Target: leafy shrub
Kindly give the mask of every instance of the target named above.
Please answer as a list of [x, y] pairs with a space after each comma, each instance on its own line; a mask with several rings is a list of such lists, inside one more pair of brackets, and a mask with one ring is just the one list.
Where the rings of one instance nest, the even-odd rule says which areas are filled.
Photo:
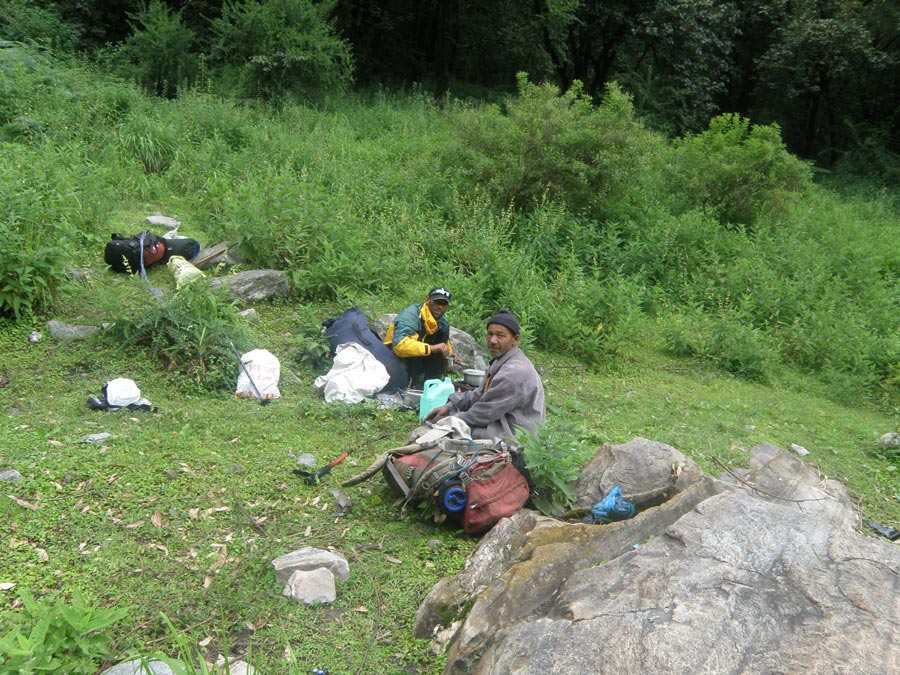
[[214, 20], [212, 26], [215, 37], [211, 59], [225, 69], [227, 78], [231, 77], [246, 95], [269, 99], [292, 95], [304, 97], [343, 90], [351, 83], [353, 67], [351, 46], [337, 34], [330, 17], [336, 4], [334, 0], [315, 2], [308, 0], [266, 0], [262, 2], [239, 0], [223, 5], [221, 17]]
[[79, 203], [77, 192], [72, 185], [75, 180], [68, 167], [56, 157], [55, 153], [40, 149], [26, 148], [0, 143], [0, 200], [3, 206], [3, 216], [0, 220], [0, 315], [18, 318], [31, 315], [48, 307], [56, 291], [65, 281], [65, 267], [77, 243], [77, 235], [67, 219]]
[[[199, 391], [211, 391], [233, 386], [237, 364], [227, 337], [232, 334], [239, 344], [244, 343], [244, 331], [239, 326], [236, 307], [225, 296], [209, 289], [208, 284], [198, 281], [182, 288], [176, 293], [166, 295], [159, 301], [148, 300], [137, 313], [131, 308], [122, 308], [122, 315], [114, 317], [113, 326], [102, 334], [122, 347], [136, 346], [147, 350], [152, 358], [157, 359], [167, 371], [182, 381], [192, 382]], [[144, 283], [135, 277], [135, 283]]]
[[160, 96], [175, 97], [181, 85], [190, 83], [196, 78], [198, 70], [198, 56], [192, 50], [196, 40], [194, 33], [183, 23], [181, 11], [173, 11], [160, 0], [151, 0], [150, 4], [142, 6], [138, 12], [130, 14], [132, 33], [120, 46], [114, 58], [125, 75], [132, 78], [148, 93]]
[[750, 381], [766, 382], [780, 361], [777, 350], [770, 344], [770, 340], [764, 332], [754, 328], [745, 321], [734, 316], [710, 317], [697, 312], [690, 312], [674, 316], [668, 320], [663, 330], [663, 340], [668, 351], [674, 355], [700, 358], [727, 372]]
[[12, 624], [0, 638], [0, 675], [29, 675], [33, 673], [88, 674], [96, 672], [110, 652], [110, 639], [108, 628], [128, 614], [126, 609], [103, 609], [89, 605], [77, 591], [73, 594], [72, 605], [66, 605], [59, 601], [46, 600], [36, 601], [30, 593], [24, 590], [19, 593], [25, 612], [18, 615], [13, 615]]
[[775, 125], [750, 125], [749, 120], [735, 113], [713, 117], [706, 132], [675, 141], [670, 173], [672, 195], [683, 195], [688, 206], [701, 206], [713, 208], [723, 222], [751, 225], [765, 215], [782, 216], [793, 202], [812, 187], [811, 174], [808, 165], [789, 153], [783, 144], [779, 127]]
[[41, 6], [37, 3], [27, 0], [8, 0], [0, 5], [0, 36], [8, 40], [34, 43], [64, 52], [73, 51], [80, 37], [74, 27], [66, 22], [53, 4], [48, 7]]
[[540, 425], [535, 433], [520, 428], [516, 436], [516, 444], [521, 451], [535, 489], [531, 496], [532, 502], [543, 513], [553, 516], [559, 516], [574, 504], [576, 497], [572, 484], [581, 474], [582, 460], [580, 448], [581, 444], [582, 429], [573, 423], [555, 419]]
[[547, 197], [565, 203], [572, 213], [587, 213], [595, 219], [616, 216], [638, 192], [643, 169], [661, 149], [661, 139], [643, 128], [635, 116], [631, 99], [614, 84], [610, 84], [600, 105], [595, 108], [577, 80], [564, 94], [551, 84], [536, 85], [529, 83], [525, 72], [518, 76], [518, 98], [509, 101], [504, 110], [496, 105], [476, 108], [459, 106], [452, 110], [456, 141], [447, 151], [444, 162], [447, 169], [462, 176], [463, 181], [472, 190], [486, 189], [496, 205], [503, 207], [511, 204], [518, 209], [535, 208]]

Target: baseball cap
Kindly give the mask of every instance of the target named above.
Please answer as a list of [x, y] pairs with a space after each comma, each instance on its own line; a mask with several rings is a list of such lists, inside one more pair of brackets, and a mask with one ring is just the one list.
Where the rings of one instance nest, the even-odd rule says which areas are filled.
[[434, 287], [428, 292], [428, 297], [433, 300], [444, 300], [449, 304], [451, 298], [451, 294], [444, 287], [438, 286], [440, 287]]

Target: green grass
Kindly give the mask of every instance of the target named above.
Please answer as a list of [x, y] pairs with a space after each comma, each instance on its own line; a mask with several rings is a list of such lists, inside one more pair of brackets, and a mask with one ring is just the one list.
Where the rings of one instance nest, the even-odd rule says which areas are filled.
[[[897, 427], [900, 357], [895, 270], [900, 243], [896, 194], [815, 188], [776, 218], [761, 212], [749, 228], [723, 222], [690, 191], [673, 192], [661, 163], [677, 150], [659, 137], [634, 154], [643, 168], [618, 201], [602, 201], [608, 220], [595, 220], [561, 200], [516, 211], [457, 155], [468, 140], [462, 118], [485, 131], [484, 161], [497, 159], [494, 142], [504, 151], [494, 175], [534, 156], [514, 136], [492, 135], [488, 110], [433, 106], [426, 96], [382, 92], [276, 108], [188, 91], [172, 102], [147, 98], [130, 85], [23, 48], [1, 50], [0, 145], [1, 261], [7, 317], [20, 306], [19, 321], [0, 318], [0, 467], [13, 466], [26, 477], [0, 494], [0, 620], [23, 615], [18, 593], [29, 590], [41, 602], [84, 595], [86, 602], [129, 612], [114, 630], [115, 659], [143, 650], [178, 656], [188, 644], [210, 659], [227, 648], [251, 652], [259, 673], [278, 675], [327, 667], [334, 673], [440, 673], [444, 662], [410, 634], [415, 609], [436, 581], [457, 572], [477, 542], [453, 530], [399, 517], [380, 477], [348, 492], [354, 503], [348, 515], [337, 518], [329, 489], [369, 464], [377, 453], [403, 443], [417, 416], [370, 406], [328, 406], [316, 395], [306, 355], [322, 320], [356, 304], [373, 317], [415, 301], [433, 281], [454, 291], [450, 321], [480, 337], [484, 318], [505, 304], [524, 319], [523, 343], [544, 377], [551, 417], [585, 428], [578, 459], [586, 463], [599, 446], [641, 436], [671, 444], [713, 474], [745, 464], [754, 443], [802, 444], [825, 475], [845, 481], [867, 517], [895, 528], [900, 522], [896, 454], [876, 449], [876, 439]], [[27, 340], [50, 319], [95, 325], [121, 317], [152, 317], [146, 285], [101, 267], [102, 248], [111, 233], [136, 234], [157, 211], [182, 220], [181, 232], [206, 244], [237, 240], [253, 266], [284, 269], [298, 293], [293, 300], [262, 304], [245, 334], [282, 360], [281, 398], [266, 408], [165, 368], [145, 351], [99, 339], [74, 343]], [[303, 607], [281, 597], [269, 561], [304, 545], [334, 548], [347, 556], [352, 570], [332, 606]], [[159, 414], [89, 411], [84, 402], [115, 376], [134, 378]], [[164, 318], [190, 319], [165, 347], [169, 356], [203, 343], [193, 331], [229, 317], [195, 315], [192, 304]], [[351, 454], [321, 486], [307, 486], [291, 472], [300, 453], [311, 452], [323, 464], [349, 450]], [[685, 158], [685, 177], [714, 176], [706, 152]], [[92, 266], [98, 276], [87, 283], [67, 283], [63, 266]], [[600, 152], [597, 180], [632, 165]], [[174, 292], [170, 273], [161, 268], [150, 272], [152, 285]], [[113, 434], [103, 446], [81, 444], [81, 437], [100, 432]], [[537, 106], [523, 117], [542, 129], [544, 108]], [[574, 122], [563, 140], [579, 143], [585, 128]], [[8, 126], [21, 116], [33, 121], [24, 134]], [[581, 196], [597, 197], [602, 180]], [[750, 383], [715, 367], [756, 378]]]
[[[392, 495], [380, 477], [347, 491], [353, 503], [348, 515], [337, 518], [330, 490], [368, 464], [378, 452], [402, 443], [417, 421], [413, 412], [380, 410], [373, 405], [327, 405], [311, 384], [316, 374], [299, 365], [295, 338], [317, 310], [282, 302], [259, 305], [258, 344], [282, 359], [281, 399], [267, 406], [234, 398], [231, 389], [199, 396], [139, 354], [111, 348], [98, 341], [59, 343], [47, 337], [32, 345], [27, 335], [42, 322], [0, 324], [0, 343], [4, 351], [0, 465], [18, 468], [25, 480], [6, 486], [0, 517], [8, 526], [0, 548], [0, 581], [17, 585], [0, 595], [4, 612], [15, 611], [17, 589], [66, 597], [77, 589], [100, 607], [129, 609], [113, 633], [117, 658], [137, 649], [178, 656], [178, 638], [212, 660], [226, 645], [236, 653], [252, 649], [253, 665], [269, 675], [303, 672], [326, 666], [333, 672], [438, 674], [444, 662], [410, 634], [415, 610], [435, 582], [459, 571], [476, 541], [455, 530], [411, 519], [399, 522]], [[817, 395], [815, 385], [787, 372], [773, 385], [752, 384], [664, 354], [654, 340], [655, 326], [646, 325], [646, 334], [609, 367], [592, 369], [557, 356], [531, 351], [544, 379], [551, 416], [581, 423], [587, 430], [580, 452], [586, 462], [602, 443], [623, 443], [637, 435], [671, 444], [716, 476], [726, 467], [743, 466], [754, 443], [799, 444], [810, 450], [809, 460], [830, 477], [845, 481], [868, 518], [896, 526], [900, 517], [895, 461], [872, 453], [876, 438], [894, 429], [897, 420], [866, 407], [843, 407]], [[282, 598], [269, 562], [275, 557], [302, 546], [331, 547], [348, 557], [352, 577], [339, 585], [335, 604], [307, 607]], [[97, 412], [84, 404], [107, 380], [120, 376], [133, 378], [160, 412]], [[124, 284], [126, 279], [101, 271], [99, 280], [69, 293], [59, 317], [97, 321], [95, 295]], [[323, 464], [346, 450], [352, 454], [319, 486], [307, 486], [291, 472], [298, 454], [310, 451]], [[100, 431], [113, 434], [103, 445], [82, 444], [80, 438]], [[150, 277], [156, 287], [173, 284], [164, 269]], [[170, 619], [178, 634], [165, 627], [161, 613]]]

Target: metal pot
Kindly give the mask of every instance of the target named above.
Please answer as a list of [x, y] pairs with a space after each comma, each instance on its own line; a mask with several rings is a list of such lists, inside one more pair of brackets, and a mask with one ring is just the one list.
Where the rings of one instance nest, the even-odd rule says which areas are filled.
[[474, 369], [466, 369], [462, 370], [465, 384], [474, 387], [480, 387], [483, 385], [485, 378], [485, 371]]
[[403, 401], [406, 406], [413, 408], [418, 409], [420, 404], [420, 400], [423, 392], [419, 389], [408, 389], [404, 391]]

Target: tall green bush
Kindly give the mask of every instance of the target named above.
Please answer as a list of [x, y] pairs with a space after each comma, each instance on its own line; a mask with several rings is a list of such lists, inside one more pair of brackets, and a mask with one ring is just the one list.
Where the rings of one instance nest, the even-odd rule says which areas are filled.
[[199, 57], [194, 51], [196, 37], [193, 32], [183, 21], [181, 11], [173, 11], [160, 0], [151, 0], [149, 4], [143, 5], [138, 12], [129, 15], [132, 33], [114, 53], [114, 60], [120, 70], [135, 81], [149, 94], [166, 97], [174, 97], [183, 85], [190, 84], [198, 75]]
[[614, 84], [609, 85], [600, 106], [595, 107], [578, 82], [562, 93], [552, 84], [532, 85], [524, 72], [518, 75], [518, 97], [508, 101], [504, 108], [497, 105], [481, 107], [458, 105], [449, 112], [454, 121], [455, 141], [445, 154], [444, 164], [447, 171], [460, 176], [464, 185], [473, 190], [486, 190], [496, 205], [503, 208], [511, 204], [518, 209], [536, 208], [546, 197], [565, 203], [570, 212], [600, 219], [618, 216], [639, 194], [644, 175], [641, 171], [655, 159], [662, 146], [661, 138], [645, 129], [635, 115], [630, 97]]
[[672, 161], [669, 165], [672, 195], [683, 200], [689, 208], [698, 206], [712, 208], [723, 222], [749, 225], [766, 216], [781, 217], [797, 198], [810, 190], [812, 186], [810, 167], [789, 153], [782, 142], [778, 125], [751, 125], [749, 120], [736, 114], [715, 116], [710, 122], [708, 130], [698, 135], [690, 135], [675, 141]]
[[7, 0], [0, 4], [0, 39], [39, 44], [44, 47], [50, 47], [60, 52], [68, 52], [73, 51], [80, 37], [74, 26], [66, 22], [52, 2], [47, 6], [28, 0]]
[[214, 42], [211, 55], [212, 61], [223, 68], [226, 80], [234, 83], [247, 95], [270, 99], [291, 95], [308, 98], [345, 89], [352, 82], [353, 68], [351, 46], [336, 33], [331, 17], [336, 4], [335, 0], [316, 2], [309, 0], [267, 0], [260, 2], [249, 0], [237, 0], [223, 5], [222, 16], [213, 20]]

